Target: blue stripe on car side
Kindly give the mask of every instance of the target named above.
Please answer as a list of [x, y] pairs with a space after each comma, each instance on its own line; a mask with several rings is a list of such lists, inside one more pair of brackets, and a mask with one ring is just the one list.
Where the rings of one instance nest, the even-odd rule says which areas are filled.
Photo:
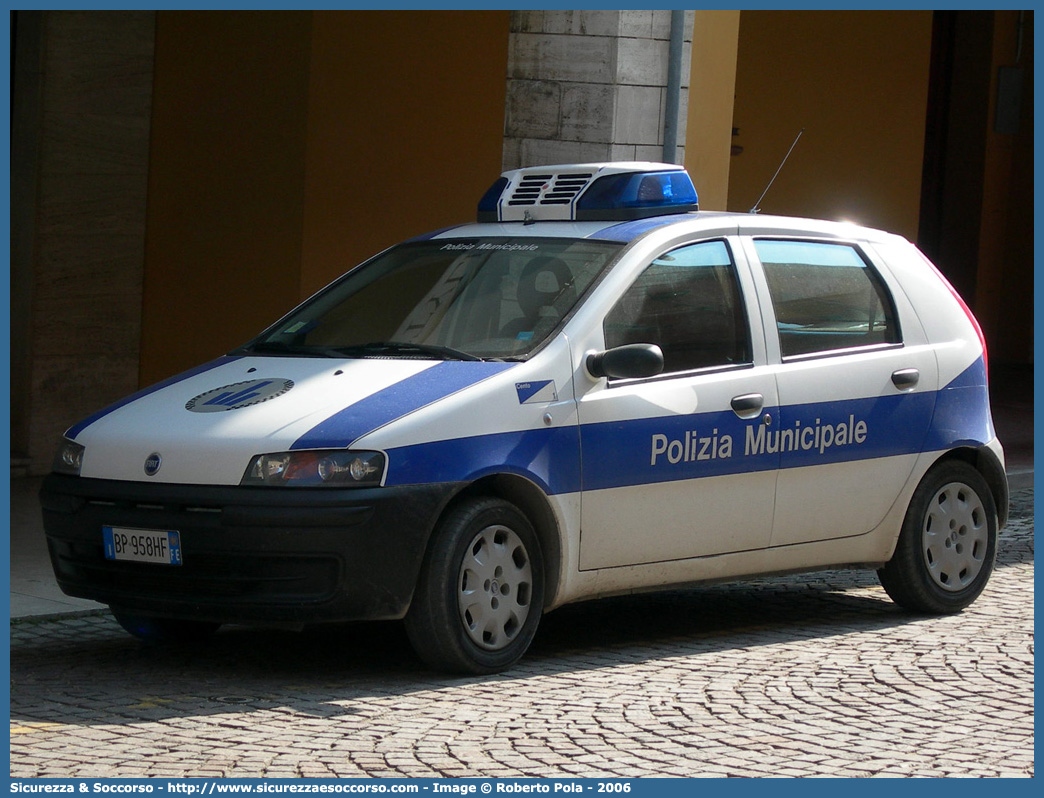
[[[781, 468], [796, 468], [941, 450], [965, 443], [980, 446], [992, 438], [985, 393], [984, 373], [979, 379], [981, 360], [939, 392], [916, 393], [783, 407], [775, 415], [783, 420], [776, 426], [766, 426], [760, 421], [743, 421], [730, 411], [582, 425], [578, 428], [527, 431], [454, 439], [389, 450], [388, 485], [470, 481], [491, 473], [516, 473], [530, 478], [549, 494], [632, 486]], [[934, 414], [935, 421], [930, 429], [927, 419]], [[580, 467], [581, 440], [585, 457]]]
[[580, 430], [584, 449], [583, 490], [594, 490], [784, 468], [793, 468], [891, 456], [920, 451], [935, 394], [923, 393], [815, 404], [787, 406], [771, 413], [780, 422], [766, 426], [760, 418], [750, 421], [741, 420], [730, 410], [698, 414], [586, 425]]
[[375, 393], [339, 411], [311, 429], [291, 445], [292, 450], [346, 447], [363, 435], [423, 407], [473, 385], [516, 365], [512, 363], [477, 361], [444, 361]]
[[92, 424], [115, 411], [137, 400], [177, 383], [240, 359], [235, 356], [225, 356], [176, 375], [132, 394], [82, 420], [68, 429], [64, 435], [72, 440]]
[[[793, 430], [792, 442], [780, 443], [781, 468], [793, 468], [922, 452], [937, 394], [933, 392], [919, 393], [781, 407], [779, 431]], [[842, 434], [848, 439], [847, 443], [837, 444]]]
[[772, 470], [778, 467], [778, 453], [763, 453], [743, 457], [744, 428], [754, 423], [743, 421], [730, 410], [687, 415], [651, 418], [629, 421], [586, 424], [581, 427], [583, 454], [582, 490], [595, 490], [715, 476], [744, 471]]
[[576, 426], [485, 435], [420, 444], [388, 450], [389, 470], [385, 485], [406, 485], [437, 482], [470, 482], [490, 474], [514, 473], [532, 480], [548, 495], [576, 492], [580, 487], [579, 433]]
[[924, 447], [925, 451], [949, 448], [958, 445], [977, 446], [992, 439], [995, 435], [989, 408], [989, 398], [984, 359], [979, 358], [973, 364], [939, 392], [935, 410]]

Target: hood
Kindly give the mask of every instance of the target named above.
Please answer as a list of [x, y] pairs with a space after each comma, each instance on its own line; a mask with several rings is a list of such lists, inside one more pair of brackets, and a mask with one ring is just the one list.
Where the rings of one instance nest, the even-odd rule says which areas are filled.
[[[346, 359], [266, 357], [225, 357], [137, 393], [70, 428], [66, 436], [85, 446], [81, 476], [93, 478], [190, 484], [238, 484], [252, 456], [263, 453], [316, 448], [346, 448], [363, 435], [513, 366], [508, 363], [441, 361], [398, 359]], [[151, 477], [145, 473], [145, 461], [159, 455], [160, 468]]]

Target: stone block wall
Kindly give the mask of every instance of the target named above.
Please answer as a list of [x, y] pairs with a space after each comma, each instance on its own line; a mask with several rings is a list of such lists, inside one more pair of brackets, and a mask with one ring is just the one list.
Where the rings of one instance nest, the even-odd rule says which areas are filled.
[[[663, 160], [664, 118], [667, 101], [668, 64], [671, 12], [662, 10], [606, 11], [512, 11], [505, 118], [504, 169], [550, 163], [619, 160]], [[687, 89], [691, 52], [692, 12], [686, 12], [678, 143], [675, 161], [684, 161], [684, 132], [687, 113]]]

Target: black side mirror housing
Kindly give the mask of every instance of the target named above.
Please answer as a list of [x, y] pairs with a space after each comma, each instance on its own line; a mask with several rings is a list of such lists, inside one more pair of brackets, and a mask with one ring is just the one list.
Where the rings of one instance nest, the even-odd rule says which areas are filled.
[[664, 358], [661, 348], [654, 344], [639, 344], [624, 345], [599, 352], [589, 354], [586, 360], [586, 366], [589, 373], [596, 378], [607, 377], [619, 379], [636, 379], [652, 377], [662, 372], [664, 367]]

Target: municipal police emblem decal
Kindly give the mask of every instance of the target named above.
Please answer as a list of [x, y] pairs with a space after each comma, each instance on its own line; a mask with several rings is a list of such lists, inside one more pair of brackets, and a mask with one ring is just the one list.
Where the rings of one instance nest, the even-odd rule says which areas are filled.
[[187, 410], [199, 413], [220, 412], [238, 409], [262, 403], [287, 393], [294, 385], [293, 380], [276, 378], [241, 382], [217, 388], [201, 394], [188, 401], [185, 406]]

